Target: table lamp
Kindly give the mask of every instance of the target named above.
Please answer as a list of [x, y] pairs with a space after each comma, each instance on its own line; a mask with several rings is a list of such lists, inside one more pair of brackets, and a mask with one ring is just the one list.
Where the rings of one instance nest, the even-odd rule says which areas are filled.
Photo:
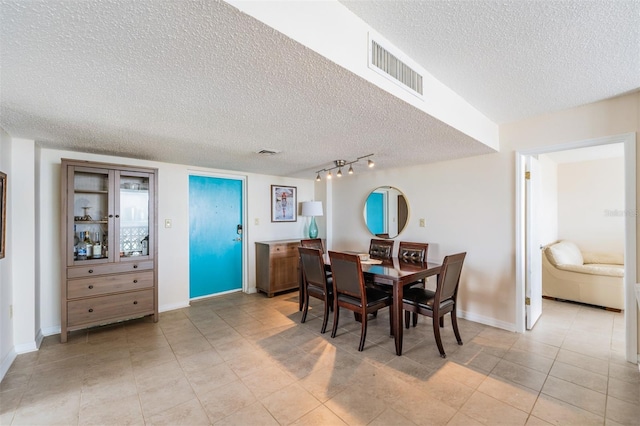
[[311, 216], [311, 221], [309, 227], [309, 238], [317, 238], [318, 234], [318, 230], [317, 225], [315, 221], [315, 216], [323, 216], [322, 202], [318, 201], [308, 201], [302, 203], [302, 209], [301, 216]]

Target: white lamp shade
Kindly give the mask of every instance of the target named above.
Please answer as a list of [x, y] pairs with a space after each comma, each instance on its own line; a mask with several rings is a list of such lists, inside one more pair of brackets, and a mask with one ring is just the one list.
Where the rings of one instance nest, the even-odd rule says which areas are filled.
[[301, 216], [323, 216], [322, 202], [318, 201], [308, 201], [302, 203], [302, 209]]

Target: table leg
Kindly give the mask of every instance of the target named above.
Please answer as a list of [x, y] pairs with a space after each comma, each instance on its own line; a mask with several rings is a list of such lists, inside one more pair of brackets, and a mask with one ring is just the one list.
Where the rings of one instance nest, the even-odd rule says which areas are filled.
[[304, 282], [304, 278], [302, 268], [300, 263], [299, 261], [298, 270], [299, 294], [299, 311], [303, 311], [304, 301], [304, 293], [305, 289]]
[[394, 282], [393, 287], [393, 298], [394, 310], [393, 308], [394, 322], [393, 324], [396, 353], [398, 356], [402, 356], [403, 328], [403, 311], [402, 307], [403, 291], [403, 286], [396, 282]]

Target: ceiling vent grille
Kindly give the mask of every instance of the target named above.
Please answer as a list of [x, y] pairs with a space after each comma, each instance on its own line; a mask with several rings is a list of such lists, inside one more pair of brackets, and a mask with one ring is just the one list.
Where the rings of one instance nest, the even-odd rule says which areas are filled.
[[415, 95], [421, 98], [423, 97], [423, 76], [418, 72], [398, 57], [402, 55], [390, 52], [391, 49], [385, 48], [377, 41], [370, 38], [369, 61], [369, 67], [376, 71]]

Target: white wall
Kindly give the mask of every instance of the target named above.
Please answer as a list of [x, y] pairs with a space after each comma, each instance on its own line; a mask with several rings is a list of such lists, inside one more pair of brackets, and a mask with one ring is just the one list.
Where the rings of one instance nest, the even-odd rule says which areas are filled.
[[[396, 240], [426, 241], [430, 244], [429, 259], [440, 260], [447, 254], [467, 250], [459, 301], [462, 315], [470, 319], [512, 330], [516, 328], [515, 291], [515, 152], [543, 146], [551, 146], [589, 139], [640, 131], [640, 92], [622, 97], [501, 126], [501, 152], [458, 160], [400, 169], [366, 173], [333, 182], [333, 246], [337, 249], [363, 249], [371, 236], [365, 229], [361, 214], [364, 199], [371, 189], [380, 185], [392, 185], [405, 192], [410, 208], [409, 226]], [[418, 218], [426, 218], [426, 228], [418, 228]]]
[[[13, 302], [13, 292], [11, 274], [11, 260], [13, 252], [7, 248], [6, 253], [6, 257], [0, 260], [0, 379], [6, 372], [15, 358], [16, 354], [14, 350], [13, 334], [14, 321], [10, 312], [10, 307]], [[11, 177], [10, 161], [11, 153], [11, 140], [8, 134], [4, 130], [0, 128], [0, 170]], [[10, 226], [12, 217], [8, 217], [7, 231], [10, 231]], [[11, 203], [11, 191], [7, 191], [8, 202]], [[7, 235], [4, 242], [10, 243], [10, 239]], [[7, 212], [11, 211], [7, 208]]]
[[558, 164], [558, 238], [574, 241], [583, 251], [590, 251], [624, 253], [624, 225], [625, 218], [622, 213], [625, 209], [624, 202], [624, 158], [610, 158], [597, 160]]
[[539, 234], [540, 238], [540, 245], [546, 245], [552, 243], [558, 240], [558, 165], [553, 161], [543, 154], [538, 157], [540, 167], [541, 179], [541, 193], [540, 224]]
[[[60, 274], [61, 262], [59, 251], [60, 178], [59, 174], [61, 158], [67, 158], [159, 168], [158, 192], [159, 208], [158, 217], [160, 222], [158, 230], [159, 306], [161, 311], [187, 306], [189, 302], [188, 196], [188, 177], [190, 173], [229, 176], [246, 176], [246, 199], [247, 217], [245, 231], [247, 262], [247, 287], [250, 292], [255, 291], [255, 242], [264, 240], [302, 238], [306, 219], [300, 216], [297, 222], [271, 223], [270, 208], [270, 184], [297, 186], [298, 202], [314, 199], [314, 181], [198, 168], [188, 166], [58, 150], [42, 149], [40, 153], [40, 171], [39, 175], [40, 195], [38, 202], [40, 209], [40, 221], [38, 228], [40, 239], [38, 248], [40, 253], [39, 286], [42, 295], [40, 304], [41, 326], [45, 335], [58, 333], [60, 329]], [[164, 219], [172, 219], [172, 228], [163, 228]], [[259, 225], [255, 226], [255, 219], [259, 220]]]

